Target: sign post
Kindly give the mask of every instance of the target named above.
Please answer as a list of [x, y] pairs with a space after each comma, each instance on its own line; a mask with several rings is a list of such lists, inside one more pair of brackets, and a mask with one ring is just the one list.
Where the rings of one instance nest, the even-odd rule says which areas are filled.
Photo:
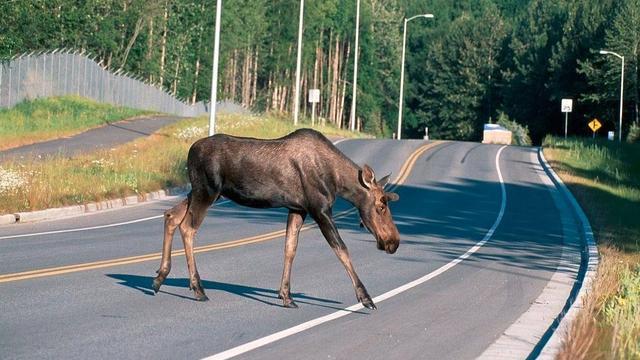
[[561, 106], [561, 111], [566, 114], [565, 115], [565, 129], [564, 134], [565, 140], [567, 137], [568, 117], [568, 113], [572, 112], [572, 99], [562, 99]]
[[320, 90], [318, 89], [310, 89], [309, 92], [308, 97], [308, 101], [313, 104], [312, 105], [312, 126], [316, 125], [315, 124], [315, 113], [316, 113], [315, 109], [316, 105], [320, 100]]
[[595, 118], [590, 122], [588, 124], [589, 128], [592, 130], [593, 134], [593, 138], [595, 138], [596, 131], [602, 126], [598, 119], [596, 118]]

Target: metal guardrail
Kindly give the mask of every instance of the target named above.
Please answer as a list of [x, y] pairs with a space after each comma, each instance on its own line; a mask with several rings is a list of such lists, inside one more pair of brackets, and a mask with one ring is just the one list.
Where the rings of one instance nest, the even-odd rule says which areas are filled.
[[208, 112], [207, 104], [200, 102], [192, 105], [173, 96], [164, 90], [146, 82], [138, 77], [118, 71], [113, 73], [105, 69], [101, 63], [97, 63], [83, 52], [59, 49], [49, 52], [23, 54], [2, 62], [0, 66], [0, 108], [12, 107], [23, 100], [54, 96], [75, 95], [114, 105], [155, 111], [188, 117], [202, 115]]

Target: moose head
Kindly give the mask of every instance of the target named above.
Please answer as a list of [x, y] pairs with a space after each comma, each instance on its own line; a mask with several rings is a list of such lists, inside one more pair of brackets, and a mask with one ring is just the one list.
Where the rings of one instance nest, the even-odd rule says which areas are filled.
[[384, 188], [389, 179], [390, 175], [384, 177], [376, 182], [374, 171], [368, 165], [364, 165], [362, 169], [359, 173], [359, 181], [366, 191], [366, 196], [362, 203], [358, 206], [361, 219], [361, 226], [365, 227], [373, 234], [376, 239], [378, 249], [383, 250], [392, 255], [397, 249], [399, 245], [399, 233], [393, 219], [388, 203], [392, 201], [396, 201], [400, 198], [396, 193], [390, 192], [385, 192]]

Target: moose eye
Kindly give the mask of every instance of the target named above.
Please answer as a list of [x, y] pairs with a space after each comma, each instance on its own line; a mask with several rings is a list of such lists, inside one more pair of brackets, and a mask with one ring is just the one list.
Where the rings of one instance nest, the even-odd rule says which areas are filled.
[[383, 204], [377, 206], [378, 213], [382, 213], [386, 210], [386, 206]]

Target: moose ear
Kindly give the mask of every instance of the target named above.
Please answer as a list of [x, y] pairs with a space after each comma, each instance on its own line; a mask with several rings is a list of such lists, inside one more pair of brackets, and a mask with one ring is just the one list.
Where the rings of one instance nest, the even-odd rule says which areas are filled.
[[359, 173], [359, 179], [362, 184], [365, 188], [370, 189], [375, 185], [375, 174], [373, 170], [367, 165], [365, 164], [362, 169]]
[[381, 179], [377, 181], [378, 185], [383, 188], [388, 184], [391, 174], [388, 174]]
[[390, 202], [397, 201], [399, 200], [399, 195], [395, 193], [391, 192], [386, 192], [385, 194], [386, 200]]

